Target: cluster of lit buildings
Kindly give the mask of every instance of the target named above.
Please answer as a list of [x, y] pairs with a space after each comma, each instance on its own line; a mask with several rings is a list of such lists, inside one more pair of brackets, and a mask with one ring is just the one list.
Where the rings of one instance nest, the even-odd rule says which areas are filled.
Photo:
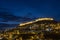
[[[45, 39], [44, 35], [46, 34], [44, 34], [46, 31], [48, 35], [48, 31], [50, 33], [54, 33], [59, 34], [60, 32], [60, 22], [55, 21], [53, 18], [38, 18], [38, 19], [28, 22], [19, 24], [16, 28], [8, 30], [3, 31], [5, 32], [0, 33], [0, 39], [4, 37], [5, 38], [9, 40], [38, 40], [43, 39], [41, 40]], [[52, 40], [52, 39], [51, 38], [51, 40]]]

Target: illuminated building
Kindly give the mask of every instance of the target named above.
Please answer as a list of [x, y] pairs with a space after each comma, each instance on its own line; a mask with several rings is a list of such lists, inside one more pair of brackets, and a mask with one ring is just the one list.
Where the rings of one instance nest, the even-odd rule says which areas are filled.
[[[17, 40], [20, 39], [20, 40], [23, 40], [23, 39], [25, 35], [29, 37], [29, 39], [33, 40], [34, 39], [37, 38], [38, 40], [39, 38], [44, 38], [44, 35], [46, 35], [44, 34], [45, 32], [50, 32], [51, 33], [51, 32], [54, 32], [54, 33], [59, 33], [59, 31], [55, 31], [59, 29], [60, 30], [60, 22], [55, 21], [53, 18], [38, 18], [39, 19], [33, 20], [34, 21], [26, 22], [26, 23], [22, 23], [18, 25], [18, 26], [15, 28], [14, 29], [8, 30], [5, 32], [6, 33], [5, 35], [8, 35], [9, 37], [8, 38], [14, 39], [13, 38]], [[28, 38], [25, 38], [28, 39]], [[47, 33], [47, 34], [49, 34]], [[10, 34], [8, 35], [8, 34]], [[16, 35], [14, 36], [14, 35]], [[10, 36], [9, 35], [10, 35]], [[39, 36], [40, 35], [40, 36]], [[30, 36], [30, 37], [29, 36]]]

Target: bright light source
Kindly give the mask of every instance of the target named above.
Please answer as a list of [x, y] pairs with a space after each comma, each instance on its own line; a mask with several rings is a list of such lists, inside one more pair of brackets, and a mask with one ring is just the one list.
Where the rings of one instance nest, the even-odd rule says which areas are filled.
[[55, 20], [52, 18], [40, 18], [36, 20], [34, 21], [37, 21], [48, 20]]
[[24, 23], [23, 23], [18, 26], [22, 26], [28, 24], [34, 23], [36, 21], [32, 21]]
[[55, 20], [52, 18], [38, 18], [40, 19], [36, 19], [35, 21], [25, 22], [27, 23], [22, 23], [18, 26], [21, 26], [33, 23], [38, 21], [47, 20]]

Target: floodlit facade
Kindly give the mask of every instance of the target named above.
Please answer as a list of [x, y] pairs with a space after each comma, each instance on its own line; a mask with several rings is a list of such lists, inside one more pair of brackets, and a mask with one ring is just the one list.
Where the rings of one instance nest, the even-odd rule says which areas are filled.
[[[36, 19], [32, 21], [24, 23], [19, 24], [16, 28], [9, 30], [7, 30], [7, 31], [2, 34], [4, 35], [8, 35], [6, 36], [8, 40], [9, 39], [14, 40], [12, 39], [21, 40], [25, 40], [23, 39], [30, 40], [34, 40], [38, 39], [36, 40], [43, 39], [46, 37], [44, 35], [51, 33], [60, 33], [60, 22], [55, 21], [53, 18], [39, 18], [37, 19]], [[26, 35], [26, 39], [25, 37]], [[15, 36], [14, 37], [14, 35], [15, 35]]]
[[39, 21], [48, 20], [46, 21], [51, 20], [55, 20], [52, 18], [39, 18], [34, 21], [26, 22], [27, 23], [22, 23], [18, 26], [21, 26], [33, 23]]

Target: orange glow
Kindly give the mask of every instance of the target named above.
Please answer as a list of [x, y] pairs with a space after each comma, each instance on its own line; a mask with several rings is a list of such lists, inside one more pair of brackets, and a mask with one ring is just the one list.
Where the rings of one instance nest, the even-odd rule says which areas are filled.
[[52, 18], [40, 18], [35, 21], [37, 21], [48, 20], [55, 20]]
[[46, 20], [55, 20], [52, 18], [38, 18], [40, 19], [36, 19], [35, 21], [25, 22], [27, 23], [22, 23], [18, 26], [23, 26], [29, 24], [39, 21]]

